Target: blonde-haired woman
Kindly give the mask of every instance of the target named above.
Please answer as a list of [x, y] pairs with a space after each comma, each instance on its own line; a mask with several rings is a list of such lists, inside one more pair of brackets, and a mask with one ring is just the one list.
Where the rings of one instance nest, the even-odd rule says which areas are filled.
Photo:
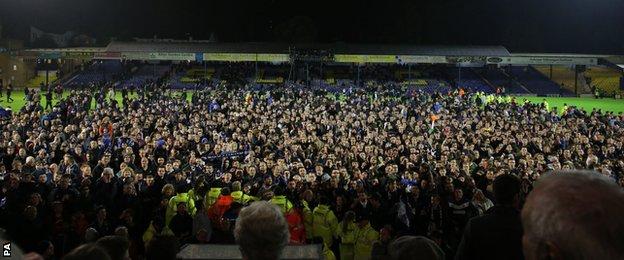
[[171, 184], [168, 184], [164, 185], [161, 191], [162, 197], [162, 199], [166, 199], [167, 201], [172, 197], [175, 195], [175, 189], [173, 185]]

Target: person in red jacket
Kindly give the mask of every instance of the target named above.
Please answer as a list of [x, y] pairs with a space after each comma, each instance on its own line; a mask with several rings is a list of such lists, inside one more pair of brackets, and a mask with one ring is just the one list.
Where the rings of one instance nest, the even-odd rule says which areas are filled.
[[305, 243], [306, 233], [304, 228], [302, 215], [299, 209], [294, 209], [285, 214], [286, 220], [288, 224], [290, 236], [290, 242], [288, 243], [295, 244], [301, 244]]
[[209, 217], [214, 226], [219, 224], [223, 216], [226, 211], [230, 209], [231, 206], [234, 201], [233, 197], [230, 194], [230, 190], [227, 186], [221, 189], [221, 193], [215, 203], [209, 208], [208, 213]]

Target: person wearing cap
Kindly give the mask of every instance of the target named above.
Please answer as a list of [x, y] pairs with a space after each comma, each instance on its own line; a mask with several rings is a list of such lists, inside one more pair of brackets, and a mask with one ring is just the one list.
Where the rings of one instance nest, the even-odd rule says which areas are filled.
[[167, 207], [166, 216], [166, 225], [168, 226], [171, 220], [176, 213], [177, 208], [177, 204], [182, 202], [186, 203], [186, 210], [192, 218], [196, 212], [195, 203], [193, 199], [189, 195], [185, 186], [178, 186], [176, 192], [177, 194], [170, 199]]
[[368, 214], [359, 214], [356, 218], [357, 226], [354, 233], [354, 259], [371, 259], [373, 245], [379, 238], [379, 233], [370, 226]]
[[337, 218], [333, 212], [330, 208], [328, 199], [325, 197], [321, 197], [318, 206], [314, 209], [312, 214], [313, 218], [312, 235], [314, 237], [321, 237], [326, 245], [333, 245], [333, 237], [336, 231], [338, 224]]
[[331, 176], [328, 174], [323, 174], [321, 177], [321, 182], [323, 183], [327, 182], [331, 180]]

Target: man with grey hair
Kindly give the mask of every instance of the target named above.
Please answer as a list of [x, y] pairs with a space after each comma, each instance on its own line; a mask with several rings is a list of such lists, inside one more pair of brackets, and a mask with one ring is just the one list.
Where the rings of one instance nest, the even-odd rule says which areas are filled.
[[528, 259], [624, 259], [624, 194], [624, 190], [616, 185], [612, 180], [595, 172], [585, 171], [573, 171], [569, 172], [554, 172], [539, 179], [534, 189], [529, 195], [522, 212], [522, 221], [524, 230], [523, 243], [524, 256]]
[[271, 203], [266, 201], [253, 202], [250, 206], [242, 209], [236, 222], [234, 233], [236, 241], [245, 260], [268, 260], [279, 259], [283, 249], [289, 241], [289, 234], [288, 225], [280, 209]]

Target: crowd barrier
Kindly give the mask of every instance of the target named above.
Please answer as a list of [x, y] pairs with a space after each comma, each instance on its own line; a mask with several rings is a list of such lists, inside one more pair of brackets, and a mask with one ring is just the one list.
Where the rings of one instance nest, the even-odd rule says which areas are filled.
[[[243, 259], [239, 249], [238, 245], [228, 245], [206, 244], [189, 244], [184, 246], [175, 258], [188, 260], [197, 259], [224, 260], [232, 260]], [[323, 260], [321, 244], [315, 244], [313, 245], [292, 245], [286, 246], [280, 259], [285, 260]]]

